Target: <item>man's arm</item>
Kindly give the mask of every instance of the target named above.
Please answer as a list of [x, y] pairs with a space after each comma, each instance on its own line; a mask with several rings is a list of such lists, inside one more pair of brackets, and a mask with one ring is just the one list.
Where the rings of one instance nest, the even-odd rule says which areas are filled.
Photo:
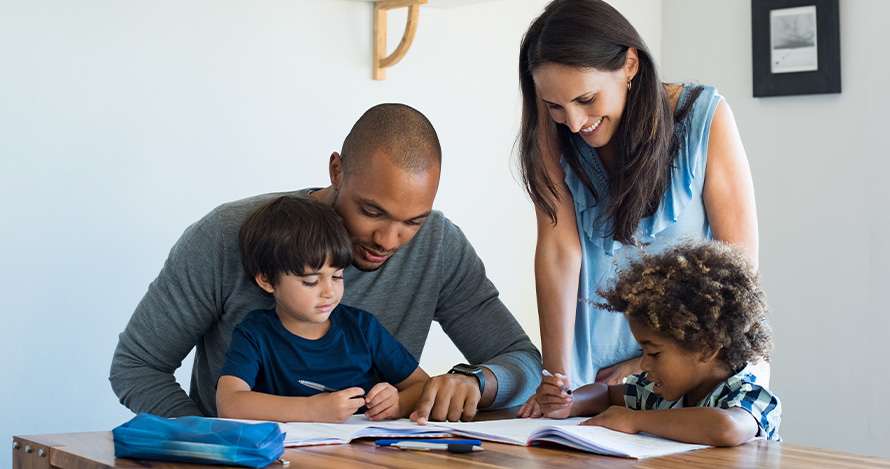
[[212, 214], [188, 228], [172, 249], [159, 276], [150, 285], [147, 292], [137, 307], [121, 336], [113, 357], [109, 379], [115, 393], [123, 404], [135, 412], [145, 412], [166, 417], [193, 415], [203, 415], [204, 411], [191, 399], [176, 381], [173, 374], [204, 333], [218, 317], [215, 299], [219, 294], [213, 280], [214, 274], [219, 272], [218, 259], [222, 247], [218, 229], [214, 229], [216, 222]]
[[519, 324], [499, 298], [497, 290], [486, 275], [484, 265], [460, 229], [446, 220], [444, 226], [443, 246], [440, 252], [444, 276], [436, 311], [436, 318], [448, 336], [471, 364], [481, 366], [485, 375], [485, 392], [480, 394], [476, 378], [455, 374], [438, 376], [431, 379], [418, 406], [416, 418], [432, 416], [434, 420], [442, 420], [446, 413], [450, 421], [455, 415], [465, 419], [472, 418], [476, 408], [502, 408], [518, 405], [534, 392], [541, 375], [541, 356]]

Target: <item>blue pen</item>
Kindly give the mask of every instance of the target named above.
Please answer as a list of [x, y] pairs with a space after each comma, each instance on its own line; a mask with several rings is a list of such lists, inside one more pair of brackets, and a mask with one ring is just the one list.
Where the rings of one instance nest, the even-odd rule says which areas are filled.
[[404, 442], [430, 443], [439, 444], [459, 444], [475, 446], [481, 446], [481, 440], [471, 439], [453, 440], [455, 439], [418, 439], [412, 438], [410, 439], [384, 439], [376, 440], [375, 443], [378, 446], [392, 446]]

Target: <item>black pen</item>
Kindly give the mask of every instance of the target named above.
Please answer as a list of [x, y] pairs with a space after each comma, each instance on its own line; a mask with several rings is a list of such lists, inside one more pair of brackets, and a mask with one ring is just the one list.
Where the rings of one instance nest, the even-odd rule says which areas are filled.
[[298, 380], [298, 383], [304, 386], [320, 391], [332, 393], [335, 392], [339, 392], [340, 390], [329, 387], [322, 384], [316, 383], [311, 381], [303, 380]]
[[437, 450], [442, 451], [446, 451], [454, 453], [469, 453], [483, 451], [482, 447], [468, 444], [440, 443], [415, 442], [411, 441], [404, 441], [390, 445], [403, 450], [424, 451]]

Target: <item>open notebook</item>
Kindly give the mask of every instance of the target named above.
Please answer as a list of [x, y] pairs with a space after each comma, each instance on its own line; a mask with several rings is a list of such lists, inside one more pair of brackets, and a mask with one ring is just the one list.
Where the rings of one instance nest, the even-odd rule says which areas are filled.
[[354, 415], [343, 423], [322, 423], [300, 422], [279, 423], [280, 430], [285, 433], [284, 446], [300, 446], [338, 444], [345, 444], [357, 438], [407, 438], [414, 437], [423, 438], [446, 437], [452, 435], [448, 429], [433, 425], [421, 426], [407, 419], [376, 421], [371, 421], [363, 415]]
[[355, 415], [342, 424], [296, 422], [279, 424], [282, 432], [286, 433], [284, 446], [300, 446], [348, 443], [356, 438], [424, 438], [461, 436], [516, 445], [530, 446], [538, 442], [551, 442], [581, 450], [600, 454], [632, 458], [643, 458], [683, 452], [708, 447], [699, 445], [678, 442], [645, 434], [627, 434], [599, 427], [577, 425], [586, 418], [581, 417], [561, 420], [545, 419], [512, 419], [470, 422], [444, 422], [421, 426], [406, 419], [373, 422], [362, 415]]
[[538, 442], [551, 442], [581, 450], [600, 454], [633, 458], [643, 458], [684, 452], [709, 447], [705, 445], [688, 444], [645, 434], [629, 434], [594, 426], [578, 426], [587, 416], [562, 420], [542, 419], [515, 419], [468, 422], [447, 423], [439, 425], [447, 428], [455, 435], [470, 437], [510, 444], [531, 446]]

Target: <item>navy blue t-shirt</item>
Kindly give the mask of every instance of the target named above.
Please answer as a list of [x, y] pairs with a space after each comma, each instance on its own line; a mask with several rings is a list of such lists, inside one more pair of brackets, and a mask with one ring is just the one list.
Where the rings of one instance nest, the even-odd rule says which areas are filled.
[[290, 332], [282, 324], [274, 309], [253, 311], [235, 328], [220, 376], [229, 375], [242, 379], [250, 386], [252, 391], [281, 396], [311, 396], [321, 392], [299, 384], [297, 380], [308, 380], [338, 389], [344, 389], [356, 386], [363, 388], [366, 393], [378, 382], [387, 382], [394, 385], [408, 378], [418, 366], [418, 362], [370, 313], [350, 306], [338, 305], [330, 315], [331, 327], [324, 336], [316, 340], [305, 339]]

